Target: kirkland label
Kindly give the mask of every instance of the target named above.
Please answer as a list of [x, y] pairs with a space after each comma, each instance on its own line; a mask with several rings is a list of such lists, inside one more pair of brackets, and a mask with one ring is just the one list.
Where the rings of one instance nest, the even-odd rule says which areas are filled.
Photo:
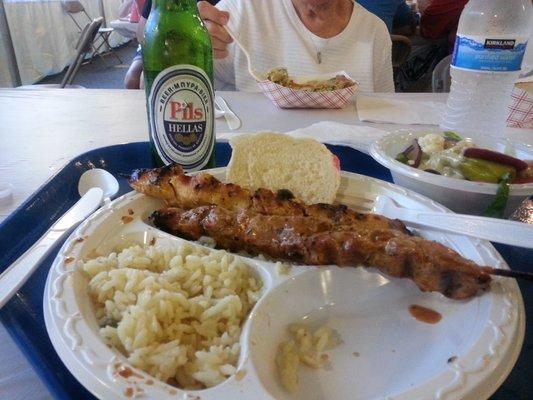
[[522, 60], [524, 55], [527, 42], [527, 38], [523, 37], [517, 38], [504, 38], [475, 36], [457, 35], [451, 64], [455, 67], [460, 68], [479, 71], [499, 72], [520, 71]]
[[162, 160], [167, 164], [175, 163], [180, 165], [187, 171], [199, 170], [206, 165], [212, 152], [215, 138], [214, 133], [213, 90], [210, 80], [203, 70], [191, 65], [177, 65], [166, 69], [157, 75], [153, 83], [148, 101], [150, 124], [150, 134], [156, 149]]

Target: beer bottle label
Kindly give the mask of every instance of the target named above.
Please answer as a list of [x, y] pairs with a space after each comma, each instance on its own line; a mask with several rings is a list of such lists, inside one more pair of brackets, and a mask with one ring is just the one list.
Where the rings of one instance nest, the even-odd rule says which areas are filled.
[[192, 65], [177, 65], [165, 69], [157, 75], [153, 82], [148, 100], [151, 139], [159, 156], [165, 164], [177, 163], [187, 171], [194, 171], [202, 169], [208, 162], [213, 150], [215, 139], [214, 130], [213, 89], [209, 78], [203, 70]]

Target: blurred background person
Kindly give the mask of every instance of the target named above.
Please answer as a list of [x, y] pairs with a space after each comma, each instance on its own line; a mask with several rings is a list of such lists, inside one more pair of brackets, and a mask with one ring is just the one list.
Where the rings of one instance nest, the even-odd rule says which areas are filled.
[[469, 0], [419, 0], [418, 5], [421, 14], [420, 25], [420, 33], [422, 37], [435, 41], [442, 40], [446, 40], [448, 45], [448, 53], [452, 53], [459, 20], [461, 13], [468, 1]]
[[142, 60], [142, 44], [144, 40], [144, 31], [147, 20], [151, 10], [152, 2], [151, 0], [137, 0], [137, 6], [141, 13], [139, 21], [137, 26], [136, 37], [138, 44], [137, 50], [131, 64], [126, 73], [124, 81], [124, 85], [126, 89], [142, 89], [144, 88], [142, 76], [143, 67]]
[[384, 21], [390, 33], [406, 35], [411, 35], [415, 33], [416, 23], [415, 14], [405, 0], [357, 0], [357, 3], [361, 4], [364, 8], [377, 16]]

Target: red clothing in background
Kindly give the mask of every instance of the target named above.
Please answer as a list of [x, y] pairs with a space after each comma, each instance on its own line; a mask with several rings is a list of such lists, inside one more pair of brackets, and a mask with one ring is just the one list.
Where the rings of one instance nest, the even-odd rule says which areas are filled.
[[453, 48], [460, 15], [468, 0], [433, 0], [426, 8], [421, 16], [420, 27], [421, 36], [432, 40], [447, 39], [452, 50]]

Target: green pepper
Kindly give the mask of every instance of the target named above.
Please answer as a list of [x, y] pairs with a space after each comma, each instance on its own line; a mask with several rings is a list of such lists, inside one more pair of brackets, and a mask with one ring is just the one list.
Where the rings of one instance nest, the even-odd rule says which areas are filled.
[[407, 164], [409, 160], [407, 156], [402, 152], [397, 155], [395, 159], [400, 162], [406, 164]]
[[510, 174], [507, 173], [501, 177], [498, 183], [498, 187], [496, 196], [492, 203], [489, 206], [483, 213], [484, 216], [496, 218], [503, 218], [504, 213], [507, 203], [509, 196], [509, 190]]
[[458, 167], [462, 174], [467, 180], [474, 181], [492, 183], [498, 183], [502, 176], [508, 173], [512, 182], [516, 175], [516, 169], [513, 167], [479, 159], [467, 158], [461, 162]]
[[444, 131], [443, 134], [444, 137], [450, 139], [458, 141], [460, 141], [462, 140], [461, 136], [460, 136], [456, 133], [452, 131]]

